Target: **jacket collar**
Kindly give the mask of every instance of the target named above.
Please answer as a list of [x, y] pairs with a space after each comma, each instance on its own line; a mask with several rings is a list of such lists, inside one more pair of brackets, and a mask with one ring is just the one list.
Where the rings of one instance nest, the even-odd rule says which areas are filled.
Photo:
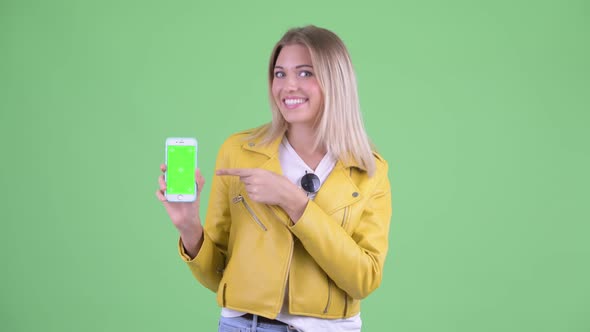
[[242, 146], [245, 150], [263, 154], [270, 158], [278, 155], [278, 149], [280, 144], [282, 140], [282, 136], [277, 138], [268, 144], [261, 144], [261, 138], [247, 140]]
[[[351, 177], [352, 167], [358, 167], [355, 163], [349, 164], [345, 164], [340, 160], [338, 160], [332, 171], [322, 185], [314, 200], [326, 213], [330, 214], [338, 210], [346, 207], [362, 199], [360, 191]], [[242, 146], [245, 150], [266, 155], [269, 159], [260, 165], [259, 168], [265, 169], [282, 175], [282, 171], [278, 155], [278, 151], [282, 138], [280, 136], [269, 144], [265, 145], [260, 144], [260, 140], [250, 140], [245, 142]]]
[[[263, 154], [270, 158], [274, 156], [278, 155], [278, 149], [283, 137], [284, 136], [280, 136], [268, 144], [261, 144], [261, 138], [247, 140], [242, 146], [246, 150], [254, 152]], [[339, 160], [345, 168], [355, 167], [361, 169], [363, 168], [353, 159], [345, 162]]]

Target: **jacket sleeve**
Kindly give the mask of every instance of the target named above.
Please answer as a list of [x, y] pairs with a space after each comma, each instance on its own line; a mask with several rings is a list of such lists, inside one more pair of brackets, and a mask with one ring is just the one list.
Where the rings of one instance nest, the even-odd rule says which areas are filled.
[[377, 174], [375, 189], [370, 192], [364, 211], [360, 214], [361, 219], [351, 235], [346, 232], [335, 219], [326, 213], [314, 201], [309, 201], [307, 206], [302, 216], [291, 228], [292, 233], [297, 236], [310, 255], [335, 283], [340, 288], [356, 299], [361, 299], [366, 297], [380, 285], [385, 257], [388, 249], [388, 237], [391, 214], [391, 197], [390, 186], [387, 174], [387, 164], [385, 164], [384, 171]]
[[[191, 259], [185, 252], [181, 241], [179, 241], [179, 253], [181, 257], [187, 264], [196, 279], [206, 287], [216, 293], [225, 267], [226, 262], [229, 232], [231, 225], [228, 196], [228, 186], [227, 177], [214, 176], [213, 178], [204, 228], [203, 242], [201, 247], [195, 258]], [[228, 154], [226, 144], [220, 149], [217, 157], [215, 169], [223, 168], [227, 167], [226, 163]]]

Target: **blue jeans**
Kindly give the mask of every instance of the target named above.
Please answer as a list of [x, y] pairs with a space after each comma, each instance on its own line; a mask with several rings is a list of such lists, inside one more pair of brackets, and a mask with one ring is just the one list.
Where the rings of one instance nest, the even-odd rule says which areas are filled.
[[254, 315], [254, 319], [250, 319], [242, 317], [221, 317], [219, 321], [219, 327], [218, 332], [293, 332], [300, 331], [295, 328], [285, 325], [276, 325], [265, 323], [261, 323], [257, 322], [257, 316]]

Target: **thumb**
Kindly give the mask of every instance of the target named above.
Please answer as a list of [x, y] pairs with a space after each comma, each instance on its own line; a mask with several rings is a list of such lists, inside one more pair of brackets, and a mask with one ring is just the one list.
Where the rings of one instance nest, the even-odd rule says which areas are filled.
[[196, 169], [195, 173], [195, 177], [197, 189], [197, 194], [200, 199], [202, 189], [203, 189], [205, 182], [205, 180], [200, 171], [200, 169]]

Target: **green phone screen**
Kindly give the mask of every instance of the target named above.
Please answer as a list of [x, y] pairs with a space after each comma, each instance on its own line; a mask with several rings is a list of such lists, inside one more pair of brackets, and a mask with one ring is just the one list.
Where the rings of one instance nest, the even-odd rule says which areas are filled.
[[176, 194], [195, 195], [195, 189], [196, 147], [194, 146], [188, 146], [172, 145], [168, 146], [167, 155], [167, 173], [166, 178], [167, 186], [166, 190], [168, 194]]

